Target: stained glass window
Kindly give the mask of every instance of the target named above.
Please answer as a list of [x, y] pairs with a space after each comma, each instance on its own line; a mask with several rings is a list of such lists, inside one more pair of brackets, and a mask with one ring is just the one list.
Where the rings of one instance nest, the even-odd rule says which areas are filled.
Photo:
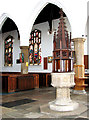
[[9, 36], [5, 39], [4, 43], [5, 47], [5, 55], [4, 53], [5, 57], [5, 64], [3, 65], [8, 66], [12, 66], [13, 62], [13, 37], [11, 36]]
[[41, 64], [41, 31], [36, 29], [35, 30], [31, 32], [29, 42], [29, 64], [33, 65], [37, 65]]

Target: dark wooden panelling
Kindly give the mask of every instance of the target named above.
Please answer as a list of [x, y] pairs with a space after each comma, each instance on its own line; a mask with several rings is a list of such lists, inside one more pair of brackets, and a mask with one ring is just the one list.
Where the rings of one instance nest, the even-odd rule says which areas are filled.
[[39, 88], [39, 74], [32, 74], [34, 78], [34, 88]]
[[39, 76], [39, 87], [46, 87], [51, 86], [51, 74], [49, 73], [40, 73]]
[[16, 86], [17, 88], [16, 83], [17, 85], [17, 81], [16, 77], [8, 77], [8, 92], [12, 92], [16, 91]]
[[34, 77], [32, 76], [22, 76], [18, 77], [18, 89], [21, 90], [25, 90], [34, 88]]
[[65, 72], [67, 72], [67, 60], [65, 60]]
[[0, 75], [2, 78], [2, 91], [5, 92], [13, 92], [19, 90], [25, 90], [34, 88], [34, 78], [36, 78], [32, 75], [26, 74], [28, 75], [16, 74], [2, 74]]
[[58, 60], [58, 69], [60, 69], [60, 60]]
[[88, 88], [89, 87], [89, 73], [85, 73], [85, 77], [87, 77], [88, 79], [86, 81], [85, 79], [85, 84], [88, 84]]
[[35, 88], [50, 86], [51, 82], [51, 74], [49, 73], [31, 73], [23, 75], [19, 73], [20, 74], [16, 73], [11, 74], [13, 73], [3, 73], [1, 74], [0, 75], [1, 79], [0, 80], [2, 84], [2, 88], [3, 92], [12, 92], [17, 91], [30, 89]]
[[46, 87], [51, 86], [51, 74], [49, 73], [47, 74], [46, 75]]
[[44, 57], [44, 68], [45, 70], [48, 69], [48, 61], [47, 57]]
[[68, 72], [72, 71], [71, 70], [71, 60], [68, 60]]
[[41, 87], [46, 86], [45, 77], [45, 73], [41, 73], [40, 75], [39, 73], [39, 87]]
[[7, 92], [8, 90], [8, 76], [2, 76], [4, 77], [0, 76], [2, 77], [1, 81], [2, 79], [2, 92]]
[[84, 61], [85, 69], [88, 69], [88, 55], [84, 55]]

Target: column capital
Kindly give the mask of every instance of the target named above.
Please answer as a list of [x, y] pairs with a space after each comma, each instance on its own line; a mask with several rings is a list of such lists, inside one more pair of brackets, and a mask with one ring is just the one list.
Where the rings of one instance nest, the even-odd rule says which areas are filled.
[[85, 42], [86, 39], [84, 38], [73, 38], [72, 41], [75, 42]]

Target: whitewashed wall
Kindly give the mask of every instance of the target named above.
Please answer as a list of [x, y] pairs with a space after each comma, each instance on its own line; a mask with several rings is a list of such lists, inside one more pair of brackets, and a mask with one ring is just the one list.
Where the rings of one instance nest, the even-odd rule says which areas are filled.
[[[2, 40], [2, 72], [20, 72], [21, 70], [21, 65], [20, 64], [16, 64], [16, 59], [19, 59], [19, 54], [21, 51], [20, 50], [20, 46], [19, 48], [20, 44], [20, 40], [18, 40], [18, 34], [16, 30], [14, 31], [13, 31], [2, 34], [2, 39], [0, 39], [1, 42]], [[13, 65], [11, 67], [7, 66], [4, 66], [4, 41], [9, 35], [13, 36], [14, 40], [13, 45]], [[0, 55], [1, 57], [1, 52]]]

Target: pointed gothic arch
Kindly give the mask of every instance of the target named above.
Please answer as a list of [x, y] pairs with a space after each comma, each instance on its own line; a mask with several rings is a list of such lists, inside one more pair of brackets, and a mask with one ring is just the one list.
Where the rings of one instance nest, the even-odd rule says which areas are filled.
[[31, 16], [31, 22], [29, 22], [29, 30], [31, 33], [32, 27], [36, 19], [40, 13], [46, 6], [47, 5], [50, 3], [57, 6], [57, 7], [62, 8], [68, 19], [69, 23], [71, 27], [71, 31], [72, 31], [71, 20], [71, 15], [69, 11], [67, 11], [67, 9], [57, 0], [41, 0], [37, 5], [34, 10], [34, 11]]
[[6, 13], [3, 13], [1, 17], [0, 18], [0, 33], [2, 33], [2, 28], [4, 24], [5, 24], [8, 19], [14, 24], [15, 27], [16, 25], [16, 29], [18, 33], [18, 39], [20, 39], [20, 34], [17, 26], [13, 19], [12, 20], [11, 16]]

